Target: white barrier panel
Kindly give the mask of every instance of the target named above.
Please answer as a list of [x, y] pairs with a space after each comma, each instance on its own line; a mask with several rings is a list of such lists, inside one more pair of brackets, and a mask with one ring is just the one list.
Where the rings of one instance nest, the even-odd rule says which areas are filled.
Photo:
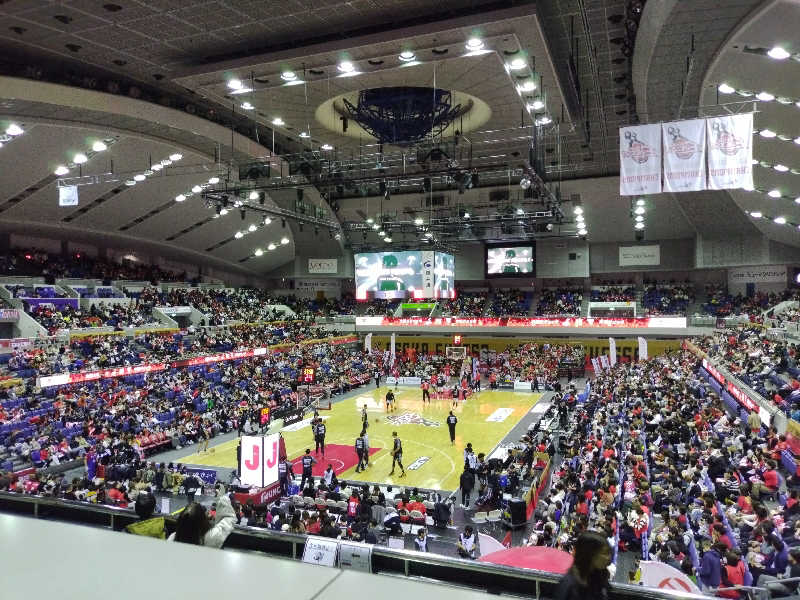
[[532, 391], [532, 382], [528, 381], [522, 381], [516, 380], [514, 383], [514, 391]]

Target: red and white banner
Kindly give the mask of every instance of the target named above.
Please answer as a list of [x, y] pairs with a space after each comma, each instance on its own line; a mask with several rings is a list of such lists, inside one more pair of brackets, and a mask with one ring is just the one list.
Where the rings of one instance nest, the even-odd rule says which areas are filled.
[[687, 593], [700, 594], [701, 592], [697, 585], [687, 576], [676, 568], [661, 562], [655, 561], [640, 561], [639, 565], [641, 572], [640, 583], [647, 587], [663, 589], [676, 591], [682, 593]]
[[279, 433], [266, 436], [241, 436], [241, 475], [240, 479], [243, 484], [263, 488], [277, 482], [279, 477], [278, 468], [281, 452], [281, 438]]
[[702, 365], [708, 372], [734, 399], [751, 412], [755, 412], [759, 411], [760, 406], [742, 390], [732, 382], [728, 380], [705, 358], [702, 358]]
[[620, 128], [620, 195], [640, 195], [661, 193], [662, 189], [661, 181], [662, 169], [662, 163], [661, 156], [662, 148], [660, 123], [651, 125], [640, 125]]
[[429, 327], [433, 326], [467, 328], [510, 327], [527, 328], [687, 328], [686, 317], [613, 318], [599, 318], [586, 317], [546, 318], [542, 317], [532, 318], [469, 318], [447, 317], [368, 317], [356, 317], [356, 325], [362, 327]]
[[695, 119], [691, 120], [662, 123], [663, 161], [663, 192], [675, 192], [696, 191], [706, 189], [706, 119]]
[[720, 190], [725, 189], [753, 189], [752, 155], [753, 113], [716, 117], [706, 118], [708, 155], [708, 189]]

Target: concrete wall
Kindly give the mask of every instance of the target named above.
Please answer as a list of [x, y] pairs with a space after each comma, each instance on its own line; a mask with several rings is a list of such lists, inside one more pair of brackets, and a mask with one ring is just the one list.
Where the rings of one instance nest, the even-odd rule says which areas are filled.
[[591, 273], [615, 273], [653, 271], [676, 271], [691, 270], [694, 266], [694, 240], [690, 239], [675, 240], [669, 239], [658, 242], [660, 246], [660, 255], [661, 261], [659, 265], [649, 266], [630, 266], [624, 267], [619, 265], [619, 247], [635, 245], [653, 245], [653, 242], [627, 243], [612, 242], [608, 243], [594, 243], [589, 246], [590, 256]]

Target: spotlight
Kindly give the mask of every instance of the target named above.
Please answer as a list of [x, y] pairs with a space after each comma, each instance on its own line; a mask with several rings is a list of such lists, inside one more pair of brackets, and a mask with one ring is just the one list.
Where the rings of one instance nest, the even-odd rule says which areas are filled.
[[15, 137], [23, 134], [24, 130], [18, 125], [14, 123], [12, 123], [6, 128], [5, 133], [10, 136]]
[[186, 200], [186, 196], [184, 194], [180, 194], [175, 197], [175, 201], [178, 202], [182, 202]]
[[355, 71], [355, 67], [352, 62], [348, 61], [343, 61], [339, 63], [337, 69], [342, 73], [351, 73]]
[[96, 140], [92, 145], [92, 150], [96, 152], [101, 152], [106, 150], [107, 149], [107, 145], [102, 141], [100, 140]]
[[82, 164], [87, 163], [88, 159], [86, 155], [82, 153], [76, 153], [73, 158], [73, 162], [76, 164]]
[[374, 219], [370, 217], [366, 219], [366, 223], [371, 225], [372, 224], [374, 223]]
[[159, 171], [163, 169], [164, 168], [163, 165], [162, 166], [160, 162], [152, 165], [152, 170], [155, 171]]
[[130, 187], [136, 185], [136, 181], [132, 179], [129, 179], [124, 182], [126, 186]]
[[229, 211], [225, 208], [222, 208], [219, 213], [222, 217], [223, 216], [227, 215]]
[[408, 62], [415, 61], [416, 57], [415, 53], [409, 50], [404, 50], [406, 51], [401, 52], [398, 57], [401, 62]]
[[241, 231], [237, 231], [234, 235], [235, 238], [237, 239], [241, 239], [244, 235], [245, 234]]
[[271, 218], [267, 216], [266, 218], [265, 216], [262, 222], [262, 225], [267, 226], [271, 224], [272, 222]]
[[644, 206], [645, 202], [643, 198], [642, 200], [641, 198], [636, 201], [636, 206]]
[[310, 134], [306, 131], [304, 131], [299, 134], [299, 137], [305, 139], [310, 138]]
[[276, 117], [272, 120], [272, 124], [276, 126], [284, 126], [285, 124], [285, 122], [280, 117]]
[[389, 243], [392, 241], [392, 238], [388, 236], [387, 235], [384, 239], [384, 242]]
[[516, 214], [520, 216], [524, 215], [524, 209], [520, 207], [516, 209]]
[[635, 224], [635, 229], [639, 230], [644, 229], [645, 225], [643, 222], [639, 222]]
[[241, 220], [245, 220], [246, 216], [246, 211], [243, 207], [241, 210], [240, 208], [240, 214]]
[[466, 42], [465, 46], [468, 52], [474, 52], [479, 51], [483, 49], [485, 45], [481, 39], [476, 37], [472, 37]]
[[329, 144], [324, 144], [321, 146], [321, 150], [324, 151], [329, 151], [333, 150], [333, 146], [332, 146]]
[[520, 91], [525, 93], [534, 91], [536, 88], [536, 83], [532, 80], [525, 80], [518, 88]]
[[271, 242], [268, 246], [268, 250], [270, 251], [275, 250], [276, 246], [276, 244], [272, 243]]
[[768, 56], [776, 60], [784, 60], [790, 56], [790, 53], [783, 48], [779, 46], [775, 46], [767, 52]]
[[542, 116], [536, 120], [536, 125], [537, 125], [541, 126], [550, 124], [552, 122], [552, 118], [547, 115]]
[[424, 237], [428, 238], [432, 238], [433, 237], [433, 233], [429, 232], [426, 232], [424, 235]]
[[750, 212], [750, 214], [752, 218], [758, 219], [762, 218], [763, 214], [761, 212], [757, 211]]
[[424, 219], [420, 217], [418, 217], [414, 219], [414, 223], [416, 226], [420, 226], [424, 224]]
[[464, 219], [470, 219], [471, 216], [469, 211], [464, 211], [463, 216]]
[[644, 217], [641, 215], [637, 215], [635, 216], [635, 220], [638, 224], [638, 222], [642, 222], [644, 221]]
[[642, 206], [638, 206], [634, 211], [635, 214], [637, 215], [641, 215], [645, 214], [645, 208]]
[[380, 226], [376, 223], [375, 223], [372, 225], [372, 229], [375, 230], [381, 229], [380, 228]]
[[524, 68], [528, 65], [524, 58], [515, 58], [507, 64], [508, 68], [511, 70], [519, 70]]
[[248, 231], [251, 232], [251, 233], [256, 231], [257, 230], [257, 226], [255, 224], [251, 224], [248, 228]]
[[775, 189], [768, 191], [768, 196], [772, 198], [780, 198], [782, 194], [781, 194], [780, 190], [776, 189]]
[[297, 79], [297, 75], [294, 72], [290, 70], [284, 70], [281, 75], [281, 79], [288, 82], [294, 81]]
[[756, 98], [761, 101], [764, 102], [769, 102], [774, 100], [775, 96], [769, 92], [763, 91], [757, 94], [756, 93]]
[[57, 176], [63, 176], [68, 174], [69, 173], [69, 169], [65, 166], [64, 165], [60, 165], [55, 169], [54, 174]]
[[379, 230], [377, 233], [378, 236], [380, 237], [384, 237], [386, 234], [383, 230]]
[[578, 234], [582, 236], [588, 235], [587, 234], [587, 230], [584, 228], [582, 228], [578, 230]]
[[776, 137], [777, 133], [769, 129], [764, 129], [759, 132], [759, 134], [763, 137], [769, 139]]
[[286, 237], [282, 237], [280, 241], [281, 245], [285, 245], [289, 244], [289, 239]]
[[786, 218], [781, 216], [774, 218], [774, 222], [781, 225], [786, 224]]
[[263, 250], [259, 249], [256, 249], [254, 253], [255, 255], [255, 256], [259, 257], [263, 255]]
[[336, 233], [334, 237], [335, 240], [341, 240], [341, 235], [340, 233]]
[[231, 78], [233, 79], [228, 80], [227, 85], [228, 88], [232, 90], [238, 90], [242, 88], [243, 84], [241, 80], [235, 78]]
[[169, 156], [170, 160], [174, 162], [180, 161], [183, 157], [183, 155], [179, 153], [174, 153]]
[[789, 167], [786, 166], [782, 164], [777, 164], [772, 168], [777, 171], [781, 172], [785, 172], [789, 170]]
[[545, 104], [542, 100], [538, 99], [537, 99], [527, 105], [528, 110], [533, 111], [540, 111], [544, 109], [545, 108]]
[[521, 188], [526, 190], [530, 188], [532, 183], [530, 178], [527, 175], [523, 175], [521, 179], [520, 180], [519, 184]]
[[581, 215], [583, 214], [583, 210], [582, 207], [578, 206], [575, 206], [573, 210], [573, 213], [577, 215]]
[[160, 164], [165, 167], [168, 166], [170, 166], [172, 164], [172, 160], [168, 159], [163, 159]]
[[214, 185], [218, 184], [219, 182], [220, 181], [218, 177], [213, 177], [208, 180], [208, 182], [209, 184]]
[[249, 194], [249, 200], [258, 200], [259, 198], [259, 193], [256, 191], [251, 191]]
[[253, 110], [254, 108], [254, 106], [249, 102], [244, 102], [241, 104], [241, 108], [244, 110]]
[[136, 174], [133, 178], [135, 181], [140, 182], [145, 180], [147, 178], [142, 174]]
[[198, 185], [196, 185], [191, 188], [191, 191], [196, 194], [201, 192], [202, 191], [202, 187]]

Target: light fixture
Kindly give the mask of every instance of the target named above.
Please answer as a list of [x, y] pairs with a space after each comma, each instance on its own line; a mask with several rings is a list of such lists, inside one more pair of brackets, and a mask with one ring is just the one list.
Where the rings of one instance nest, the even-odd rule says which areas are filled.
[[378, 236], [381, 237], [385, 236], [386, 234], [383, 230], [379, 230], [377, 233]]
[[306, 131], [304, 131], [299, 134], [300, 139], [301, 138], [306, 139], [310, 138], [310, 134]]
[[517, 57], [508, 63], [508, 68], [511, 70], [519, 70], [524, 68], [527, 66], [527, 62], [522, 58]]
[[249, 193], [249, 200], [258, 200], [259, 198], [259, 192], [254, 190]]
[[88, 159], [86, 155], [82, 153], [76, 153], [73, 158], [73, 162], [76, 164], [82, 164], [87, 163]]
[[18, 125], [14, 123], [12, 123], [6, 128], [5, 133], [10, 136], [15, 137], [23, 134], [24, 130]]
[[229, 93], [232, 95], [239, 95], [251, 92], [253, 91], [253, 88], [248, 87], [243, 85], [243, 86], [238, 89], [233, 90]]
[[636, 215], [635, 217], [635, 221], [638, 222], [642, 222], [644, 221], [644, 217], [641, 215]]
[[466, 42], [465, 46], [468, 52], [473, 52], [478, 51], [483, 49], [485, 45], [481, 39], [476, 37], [472, 37]]
[[209, 184], [214, 185], [220, 182], [218, 177], [211, 177], [208, 181]]
[[147, 178], [142, 174], [135, 174], [133, 178], [136, 182], [140, 182], [145, 180]]
[[285, 122], [280, 117], [276, 117], [272, 120], [272, 124], [276, 126], [281, 126], [285, 125]]
[[582, 228], [578, 230], [578, 234], [582, 236], [587, 235], [587, 230], [584, 228]]
[[583, 214], [583, 210], [582, 207], [578, 206], [575, 206], [573, 210], [573, 213], [577, 215], [579, 215]]
[[374, 219], [370, 217], [369, 216], [366, 220], [367, 225], [368, 224], [372, 224], [374, 223]]
[[353, 63], [345, 60], [340, 62], [337, 67], [340, 72], [345, 74], [355, 72], [355, 67]]
[[270, 225], [272, 223], [272, 219], [268, 216], [264, 218], [263, 223], [264, 226]]
[[799, 196], [795, 198], [794, 201], [796, 204], [800, 204], [800, 196]]
[[635, 229], [640, 230], [644, 228], [645, 226], [645, 224], [643, 222], [639, 222], [634, 225]]
[[244, 235], [242, 231], [237, 231], [234, 235], [235, 238], [237, 239], [241, 239], [243, 236]]
[[750, 97], [754, 95], [754, 92], [749, 90], [743, 89], [738, 89], [740, 90], [736, 90], [736, 93], [741, 96], [746, 97]]
[[153, 165], [152, 166], [152, 170], [155, 171], [159, 171], [163, 169], [163, 164], [162, 166], [160, 162]]
[[201, 192], [202, 191], [202, 187], [198, 185], [196, 185], [191, 188], [192, 192], [196, 194]]
[[259, 249], [256, 249], [254, 253], [255, 255], [255, 256], [259, 257], [263, 255], [263, 250]]
[[392, 238], [388, 236], [387, 235], [384, 239], [384, 242], [389, 243], [392, 241]]
[[376, 230], [380, 229], [380, 225], [376, 223], [372, 224], [372, 230]]
[[790, 168], [785, 165], [781, 164], [777, 164], [772, 168], [777, 171], [781, 172], [785, 172], [789, 170], [789, 169]]
[[92, 150], [96, 152], [101, 152], [106, 150], [107, 149], [107, 145], [102, 141], [100, 140], [96, 140], [92, 145]]
[[276, 246], [276, 244], [274, 243], [270, 243], [268, 246], [268, 250], [270, 251], [275, 250]]
[[717, 88], [720, 93], [726, 94], [730, 94], [735, 92], [735, 88], [726, 83], [721, 83]]
[[518, 207], [516, 210], [516, 214], [522, 216], [520, 215], [524, 215], [525, 210], [521, 207]]
[[284, 70], [281, 75], [281, 79], [288, 82], [294, 81], [297, 79], [297, 75], [294, 72], [290, 70]]
[[321, 146], [321, 150], [326, 151], [328, 151], [333, 150], [333, 146], [332, 146], [328, 144], [324, 144]]
[[400, 61], [404, 62], [408, 62], [415, 61], [416, 57], [415, 53], [409, 50], [404, 50], [406, 51], [401, 52], [398, 57]]
[[424, 235], [424, 237], [429, 238], [433, 237], [433, 233], [430, 232], [426, 232]]
[[634, 211], [635, 214], [637, 215], [641, 215], [645, 214], [645, 208], [642, 206], [638, 206]]
[[779, 189], [773, 189], [768, 192], [768, 196], [772, 198], [780, 198], [782, 195]]
[[126, 186], [130, 187], [135, 185], [136, 183], [136, 181], [132, 179], [129, 179], [124, 182]]
[[781, 225], [786, 224], [786, 218], [781, 216], [777, 217], [774, 220], [775, 223]]
[[522, 189], [526, 189], [530, 188], [532, 182], [531, 181], [530, 177], [526, 174], [524, 174], [521, 178], [519, 184]]
[[174, 162], [179, 161], [183, 158], [182, 154], [178, 153], [174, 153], [169, 156], [170, 160]]
[[227, 215], [229, 211], [228, 212], [227, 208], [222, 208], [219, 213], [222, 217], [223, 216]]
[[470, 219], [471, 216], [469, 211], [464, 211], [463, 218], [466, 219]]
[[757, 211], [753, 211], [749, 213], [751, 217], [757, 219], [762, 218], [763, 214], [761, 212]]
[[527, 105], [528, 110], [533, 111], [542, 111], [545, 107], [545, 103], [541, 99], [537, 99]]
[[60, 165], [55, 169], [54, 174], [57, 176], [61, 176], [66, 175], [69, 173], [69, 169], [64, 165]]
[[253, 110], [254, 108], [254, 106], [249, 102], [244, 102], [241, 104], [241, 108], [245, 110]]
[[251, 224], [248, 228], [248, 231], [251, 232], [251, 233], [256, 231], [257, 230], [257, 226], [255, 224]]
[[552, 122], [552, 118], [547, 115], [543, 115], [543, 116], [536, 120], [536, 125], [546, 125], [551, 123]]
[[282, 237], [280, 241], [281, 245], [285, 245], [289, 244], [289, 239], [286, 237]]
[[170, 166], [172, 163], [173, 162], [169, 159], [163, 159], [160, 164], [165, 167], [168, 166]]
[[517, 87], [522, 92], [530, 92], [536, 90], [536, 83], [532, 80], [527, 80]]
[[182, 202], [186, 200], [186, 196], [184, 194], [180, 194], [175, 197], [175, 201], [178, 202]]
[[641, 198], [636, 201], [636, 206], [644, 206], [645, 202], [643, 198], [642, 200]]
[[775, 100], [775, 96], [769, 92], [763, 91], [756, 94], [756, 98], [761, 101], [765, 102], [769, 102]]
[[790, 53], [783, 48], [779, 46], [775, 46], [767, 52], [768, 56], [776, 60], [784, 60], [790, 57]]
[[154, 171], [150, 169], [143, 171], [143, 174], [148, 177], [154, 175]]
[[760, 133], [758, 134], [767, 139], [776, 137], [777, 133], [772, 130], [768, 129], [764, 129], [759, 132]]
[[227, 81], [227, 87], [232, 90], [238, 90], [242, 88], [243, 84], [241, 80], [234, 78], [233, 78]]
[[576, 218], [576, 222], [581, 223], [583, 223], [585, 220], [583, 215], [577, 215]]
[[420, 226], [424, 224], [424, 219], [420, 217], [418, 217], [414, 219], [414, 223], [416, 226]]

